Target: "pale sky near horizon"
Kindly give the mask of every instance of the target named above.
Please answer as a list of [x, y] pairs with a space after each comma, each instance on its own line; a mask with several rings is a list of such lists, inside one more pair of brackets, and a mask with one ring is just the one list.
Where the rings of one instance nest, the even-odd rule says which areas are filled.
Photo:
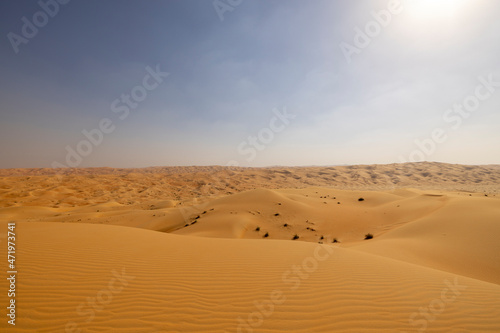
[[2, 35], [0, 50], [0, 168], [68, 166], [91, 167], [95, 166], [132, 167], [183, 165], [225, 165], [229, 163], [245, 166], [365, 164], [424, 160], [468, 164], [500, 164], [500, 2], [492, 0], [417, 0], [388, 1], [210, 0], [132, 1], [64, 0], [5, 0], [0, 3], [0, 31]]

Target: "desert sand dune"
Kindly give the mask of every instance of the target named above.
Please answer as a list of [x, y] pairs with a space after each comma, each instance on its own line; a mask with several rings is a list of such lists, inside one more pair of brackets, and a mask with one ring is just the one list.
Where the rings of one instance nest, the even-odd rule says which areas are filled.
[[[445, 204], [442, 198], [425, 196], [417, 192], [406, 191], [404, 196], [396, 195], [391, 191], [387, 192], [371, 191], [350, 191], [321, 188], [311, 188], [300, 190], [254, 190], [226, 197], [202, 204], [192, 219], [200, 222], [195, 225], [190, 224], [175, 232], [186, 234], [209, 232], [213, 234], [216, 230], [227, 231], [236, 223], [242, 226], [232, 236], [238, 238], [259, 238], [263, 232], [270, 231], [270, 238], [289, 239], [297, 232], [301, 240], [318, 241], [321, 236], [335, 238], [342, 242], [361, 240], [367, 232], [380, 233], [401, 224], [432, 213], [440, 208]], [[202, 207], [211, 209], [207, 212], [199, 213]], [[260, 232], [254, 232], [257, 227], [261, 228]], [[408, 199], [408, 193], [413, 193], [412, 197]], [[224, 237], [221, 233], [216, 237]]]
[[495, 283], [500, 285], [500, 244], [496, 238], [500, 233], [500, 201], [486, 198], [465, 198], [451, 200], [439, 210], [434, 213], [415, 220], [400, 227], [389, 231], [372, 242], [365, 242], [354, 247], [361, 250], [427, 266]]
[[[261, 332], [285, 331], [306, 332], [390, 332], [411, 331], [420, 326], [410, 326], [408, 318], [421, 307], [427, 307], [432, 300], [439, 299], [449, 283], [458, 285], [455, 295], [449, 290], [443, 312], [427, 323], [428, 332], [459, 331], [498, 331], [500, 327], [500, 287], [495, 284], [347, 249], [303, 242], [215, 239], [172, 235], [125, 227], [75, 224], [39, 223], [18, 223], [18, 232], [23, 235], [24, 243], [18, 254], [25, 271], [20, 281], [18, 302], [23, 305], [18, 320], [23, 323], [19, 331], [62, 332], [67, 328], [79, 328], [89, 331], [113, 331], [112, 326], [123, 332], [238, 332], [239, 318], [248, 322], [249, 315], [260, 312], [255, 304], [266, 304], [265, 318], [255, 314], [255, 330]], [[271, 314], [269, 303], [272, 298], [276, 304]]]
[[500, 181], [500, 167], [495, 165], [481, 166], [471, 166], [424, 162], [399, 164], [342, 166], [334, 167], [285, 167], [263, 168], [211, 167], [158, 167], [138, 169], [88, 168], [76, 169], [0, 169], [0, 195], [2, 206], [28, 205], [58, 207], [70, 207], [115, 201], [124, 205], [131, 205], [161, 198], [180, 201], [213, 196], [221, 196], [259, 188], [276, 189], [303, 188], [317, 186], [330, 186], [340, 189], [363, 190], [384, 190], [404, 187], [494, 193], [498, 193], [498, 185]]
[[[19, 293], [18, 301], [23, 310], [19, 312], [20, 332], [64, 332], [66, 328], [88, 331], [153, 332], [245, 332], [254, 330], [260, 332], [292, 331], [299, 332], [390, 332], [413, 331], [425, 324], [427, 332], [462, 331], [472, 332], [500, 330], [500, 285], [340, 247], [303, 242], [221, 239], [173, 235], [128, 227], [95, 225], [48, 223], [18, 223], [18, 231], [24, 241], [19, 251], [20, 264], [24, 272], [18, 283]], [[428, 308], [430, 304], [444, 308], [427, 319], [418, 313], [419, 308]], [[456, 285], [455, 290], [447, 289], [450, 285]], [[444, 301], [440, 301], [444, 289]]]
[[[282, 168], [162, 167], [139, 169], [96, 168], [63, 170], [59, 175], [51, 169], [0, 170], [0, 243], [6, 248], [7, 221], [16, 222], [18, 275], [17, 288], [18, 317], [15, 331], [30, 332], [419, 332], [500, 332], [500, 246], [497, 239], [500, 234], [500, 168], [496, 166], [468, 166], [433, 163], [361, 166]], [[0, 287], [7, 291], [7, 280], [2, 280]], [[2, 321], [0, 331], [6, 329], [7, 322]], [[364, 240], [369, 232], [374, 239]]]

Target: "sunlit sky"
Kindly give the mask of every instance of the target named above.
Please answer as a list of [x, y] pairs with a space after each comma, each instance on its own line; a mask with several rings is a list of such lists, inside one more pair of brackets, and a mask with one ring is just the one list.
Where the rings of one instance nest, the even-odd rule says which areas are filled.
[[79, 166], [138, 167], [180, 165], [239, 165], [243, 166], [372, 164], [422, 160], [470, 164], [500, 164], [500, 0], [418, 0], [394, 1], [217, 0], [189, 1], [73, 0], [65, 4], [50, 0], [43, 0], [45, 11], [37, 1], [5, 0], [0, 2], [0, 29], [2, 36], [0, 50], [0, 168]]

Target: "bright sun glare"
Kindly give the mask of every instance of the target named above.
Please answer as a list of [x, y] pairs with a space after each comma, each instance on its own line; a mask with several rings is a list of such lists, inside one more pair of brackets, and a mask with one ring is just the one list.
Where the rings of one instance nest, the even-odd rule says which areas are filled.
[[409, 0], [406, 5], [410, 14], [415, 17], [421, 19], [427, 19], [448, 17], [452, 17], [456, 15], [459, 10], [463, 8], [465, 4], [469, 0]]

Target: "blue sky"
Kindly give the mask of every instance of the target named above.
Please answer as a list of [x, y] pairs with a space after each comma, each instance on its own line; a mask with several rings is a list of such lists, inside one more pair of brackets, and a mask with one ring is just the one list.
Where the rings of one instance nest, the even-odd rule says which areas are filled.
[[[1, 168], [24, 167], [81, 166], [141, 167], [159, 165], [226, 165], [230, 163], [244, 166], [366, 164], [423, 160], [471, 164], [500, 163], [500, 87], [494, 85], [500, 81], [500, 2], [485, 0], [418, 0], [395, 1], [218, 0], [219, 14], [212, 1], [135, 1], [61, 0], [41, 0], [53, 15], [48, 15], [37, 1], [6, 0], [0, 3], [0, 30], [2, 37], [0, 48], [0, 138]], [[114, 101], [124, 107], [121, 97], [134, 91], [148, 94], [122, 120], [112, 107]], [[167, 73], [153, 90], [143, 90], [148, 69]], [[81, 131], [100, 131], [99, 123], [109, 118], [111, 130], [91, 142]], [[460, 113], [447, 110], [466, 100], [474, 105], [474, 111]], [[22, 30], [26, 20], [39, 31], [27, 39]], [[356, 44], [357, 27], [369, 41], [369, 45]], [[358, 50], [346, 57], [341, 45], [349, 45]], [[493, 83], [493, 92], [480, 84], [489, 78]], [[432, 137], [436, 129], [441, 130], [440, 140]], [[283, 123], [276, 113], [290, 115]], [[474, 98], [476, 89], [486, 98]], [[146, 81], [150, 85], [156, 81], [150, 76]], [[377, 23], [375, 15], [386, 21]]]

